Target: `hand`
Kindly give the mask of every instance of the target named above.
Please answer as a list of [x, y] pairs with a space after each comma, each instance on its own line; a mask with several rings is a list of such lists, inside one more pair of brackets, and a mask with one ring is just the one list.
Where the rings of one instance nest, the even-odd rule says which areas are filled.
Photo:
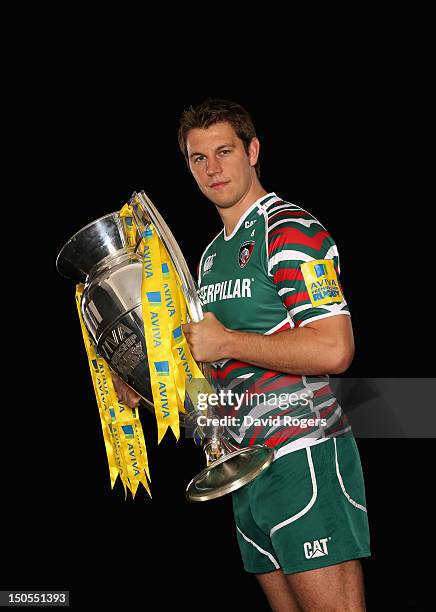
[[119, 377], [114, 373], [112, 373], [112, 379], [114, 387], [120, 401], [125, 404], [131, 408], [136, 407], [140, 400], [140, 396], [132, 389]]
[[207, 312], [204, 317], [200, 322], [182, 325], [183, 332], [189, 345], [192, 355], [197, 362], [205, 362], [218, 361], [231, 356], [227, 354], [228, 338], [231, 331], [227, 328], [217, 319], [213, 313]]

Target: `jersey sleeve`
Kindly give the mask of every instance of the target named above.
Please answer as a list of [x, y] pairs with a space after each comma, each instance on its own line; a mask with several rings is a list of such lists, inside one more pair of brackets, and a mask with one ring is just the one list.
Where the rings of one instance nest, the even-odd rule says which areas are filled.
[[272, 215], [268, 218], [267, 235], [267, 256], [268, 274], [272, 277], [279, 295], [292, 320], [295, 327], [303, 326], [312, 321], [340, 314], [350, 315], [343, 293], [339, 278], [340, 272], [338, 249], [333, 239], [326, 229], [313, 217], [300, 209], [296, 210], [290, 206], [288, 210], [282, 207], [278, 213]]

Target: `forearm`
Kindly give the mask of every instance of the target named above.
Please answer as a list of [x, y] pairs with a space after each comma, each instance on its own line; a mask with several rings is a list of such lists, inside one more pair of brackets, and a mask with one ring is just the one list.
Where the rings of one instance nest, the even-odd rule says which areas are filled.
[[352, 352], [344, 346], [334, 337], [326, 337], [317, 330], [307, 326], [269, 335], [242, 332], [226, 329], [224, 352], [229, 357], [261, 367], [290, 374], [313, 375], [340, 373], [347, 368], [352, 357]]
[[236, 331], [225, 327], [213, 314], [207, 312], [200, 322], [183, 324], [183, 330], [194, 359], [203, 362], [213, 362], [231, 358], [271, 370], [298, 375], [311, 375], [336, 374], [345, 371], [351, 362], [354, 352], [353, 334], [349, 315], [333, 316], [310, 322], [302, 327], [290, 329], [274, 334], [266, 335]]

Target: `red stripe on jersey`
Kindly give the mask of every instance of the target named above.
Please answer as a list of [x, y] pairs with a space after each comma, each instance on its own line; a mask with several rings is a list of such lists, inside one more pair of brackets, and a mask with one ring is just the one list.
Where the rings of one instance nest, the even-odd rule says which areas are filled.
[[282, 268], [277, 270], [274, 274], [273, 278], [275, 283], [284, 282], [282, 281], [289, 280], [293, 281], [298, 280], [303, 280], [303, 275], [299, 266], [296, 268]]
[[309, 296], [307, 292], [300, 292], [296, 293], [293, 293], [285, 298], [283, 302], [285, 306], [285, 307], [290, 308], [288, 307], [294, 306], [298, 303], [302, 302], [301, 303], [309, 301]]
[[329, 415], [332, 415], [338, 406], [338, 403], [336, 397], [335, 400], [331, 405], [323, 407], [319, 411], [315, 405], [313, 409], [314, 411], [318, 410], [320, 417], [321, 418], [328, 418]]
[[273, 335], [277, 333], [291, 328], [289, 321], [285, 322], [280, 328], [276, 329], [275, 331], [267, 335]]
[[[291, 245], [303, 245], [319, 251], [325, 238], [331, 237], [330, 235], [326, 230], [321, 230], [311, 237], [306, 234], [302, 231], [293, 227], [283, 227], [272, 230], [268, 235], [269, 240], [270, 239], [275, 237], [280, 238], [280, 246]], [[277, 247], [276, 240], [272, 240], [271, 251], [273, 246]], [[270, 255], [270, 248], [269, 253]]]
[[278, 375], [282, 375], [282, 373], [275, 371], [270, 370], [270, 371], [265, 372], [265, 374], [255, 383], [259, 388], [264, 385], [269, 381], [269, 379], [276, 377]]
[[233, 363], [228, 366], [223, 370], [219, 371], [218, 377], [221, 379], [225, 379], [229, 374], [231, 372], [237, 368], [246, 367], [250, 365], [245, 362], [237, 361], [234, 361]]
[[269, 386], [263, 388], [261, 392], [269, 392], [278, 389], [287, 387], [289, 385], [294, 385], [302, 381], [302, 376], [294, 376], [288, 375], [282, 377], [277, 381], [272, 382]]
[[260, 442], [256, 441], [263, 427], [262, 425], [259, 425], [255, 427], [254, 432], [249, 442], [249, 447]]
[[281, 217], [290, 217], [288, 216], [297, 217], [303, 217], [304, 215], [301, 210], [299, 211], [282, 209], [276, 212], [273, 212], [269, 218], [268, 216], [268, 225], [271, 225], [273, 221]]
[[298, 437], [302, 433], [308, 434], [316, 428], [308, 430], [308, 428], [294, 427], [289, 427], [279, 431], [277, 435], [270, 438], [263, 443], [270, 447], [274, 447], [285, 441]]
[[324, 396], [327, 395], [333, 394], [332, 390], [329, 384], [327, 382], [325, 386], [325, 387], [322, 388], [317, 390], [314, 394], [314, 398], [319, 398]]
[[269, 380], [269, 379], [273, 378], [279, 374], [278, 372], [272, 371], [266, 371], [264, 374], [247, 389], [247, 393], [259, 393], [263, 392], [261, 388], [263, 384], [267, 384]]

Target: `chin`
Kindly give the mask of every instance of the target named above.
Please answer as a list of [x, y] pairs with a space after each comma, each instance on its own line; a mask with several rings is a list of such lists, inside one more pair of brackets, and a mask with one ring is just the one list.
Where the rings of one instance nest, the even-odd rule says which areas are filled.
[[228, 194], [217, 194], [213, 193], [211, 198], [209, 194], [209, 196], [212, 201], [219, 207], [224, 208], [228, 208], [234, 205], [238, 200], [237, 198], [233, 197]]
[[222, 208], [229, 208], [235, 205], [237, 203], [233, 200], [229, 201], [224, 201], [214, 200], [214, 203], [217, 207]]

